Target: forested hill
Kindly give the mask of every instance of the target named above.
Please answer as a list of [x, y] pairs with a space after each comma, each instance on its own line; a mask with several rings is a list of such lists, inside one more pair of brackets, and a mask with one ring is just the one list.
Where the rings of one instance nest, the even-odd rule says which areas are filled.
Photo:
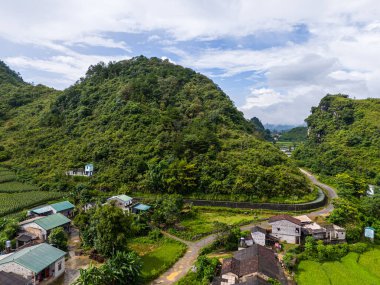
[[293, 156], [306, 166], [317, 172], [327, 175], [334, 176], [338, 174], [346, 173], [354, 178], [364, 179], [368, 182], [380, 185], [380, 99], [376, 99], [354, 100], [345, 95], [328, 95], [321, 100], [319, 107], [313, 107], [311, 115], [306, 119], [309, 135], [307, 141], [304, 146], [300, 147], [294, 152]]
[[1, 123], [2, 145], [9, 154], [10, 159], [4, 162], [12, 167], [27, 170], [31, 177], [47, 189], [68, 189], [73, 180], [63, 175], [67, 169], [80, 167], [89, 162], [94, 163], [96, 173], [93, 178], [81, 182], [82, 184], [105, 191], [121, 189], [121, 191], [132, 190], [151, 192], [175, 192], [185, 194], [194, 192], [244, 195], [263, 198], [278, 197], [300, 197], [309, 191], [306, 181], [290, 160], [272, 145], [257, 138], [254, 126], [246, 120], [220, 88], [206, 77], [193, 71], [156, 58], [148, 59], [142, 56], [129, 60], [91, 66], [85, 77], [61, 93], [41, 86], [33, 87], [32, 92], [39, 88], [47, 96], [31, 96], [32, 100], [18, 106], [8, 107], [9, 116]]

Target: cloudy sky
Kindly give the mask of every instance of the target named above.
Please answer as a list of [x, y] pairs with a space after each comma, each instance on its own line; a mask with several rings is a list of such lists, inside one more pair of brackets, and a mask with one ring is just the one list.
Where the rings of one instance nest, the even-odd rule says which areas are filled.
[[0, 0], [0, 58], [21, 74], [26, 81], [45, 84], [62, 90], [84, 75], [89, 65], [102, 61], [106, 62], [128, 58], [142, 54], [149, 57], [169, 58], [173, 62], [192, 68], [212, 78], [232, 99], [247, 118], [257, 116], [265, 123], [300, 124], [309, 113], [311, 106], [316, 105], [326, 93], [344, 93], [356, 98], [380, 97], [380, 6], [378, 1], [271, 0], [260, 1], [248, 0], [182, 0], [153, 0], [149, 1], [139, 0], [60, 0], [9, 1]]

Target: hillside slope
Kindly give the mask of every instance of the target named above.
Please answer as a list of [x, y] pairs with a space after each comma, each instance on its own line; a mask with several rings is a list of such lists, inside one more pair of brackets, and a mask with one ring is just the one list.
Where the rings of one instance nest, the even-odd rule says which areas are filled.
[[[35, 181], [46, 188], [69, 189], [73, 181], [63, 174], [70, 168], [82, 167], [86, 162], [94, 162], [96, 173], [93, 178], [83, 183], [104, 191], [118, 189], [151, 192], [163, 192], [188, 194], [194, 192], [244, 195], [255, 198], [302, 196], [310, 191], [305, 179], [291, 161], [272, 145], [256, 138], [256, 130], [235, 107], [229, 98], [208, 78], [193, 71], [156, 58], [148, 59], [143, 56], [106, 65], [102, 63], [90, 67], [85, 77], [61, 93], [42, 86], [29, 86], [31, 94], [38, 91], [38, 96], [31, 96], [31, 100], [20, 106], [8, 108], [1, 127], [3, 147], [11, 153], [6, 164], [27, 170]], [[6, 99], [5, 95], [0, 98], [0, 104]]]
[[321, 100], [318, 107], [312, 108], [312, 114], [306, 119], [309, 135], [306, 143], [295, 151], [293, 155], [302, 164], [321, 174], [332, 176], [343, 173], [347, 173], [353, 177], [364, 179], [368, 182], [380, 185], [380, 99], [374, 99], [356, 100], [348, 98], [346, 95], [328, 95]]

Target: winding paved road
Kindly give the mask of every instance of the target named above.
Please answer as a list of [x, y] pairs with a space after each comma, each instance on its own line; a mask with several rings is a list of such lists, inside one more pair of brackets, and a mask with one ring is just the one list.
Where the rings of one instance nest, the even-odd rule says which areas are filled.
[[[152, 285], [159, 284], [164, 285], [168, 285], [173, 284], [182, 278], [189, 271], [196, 260], [199, 254], [200, 249], [212, 243], [216, 238], [215, 234], [210, 235], [198, 241], [194, 242], [186, 241], [181, 239], [177, 237], [164, 232], [165, 235], [169, 237], [184, 243], [188, 246], [188, 248], [184, 256], [177, 261], [174, 265], [159, 277], [150, 283]], [[334, 189], [331, 187], [318, 181], [311, 173], [303, 169], [299, 169], [312, 183], [325, 190], [328, 196], [329, 200], [328, 204], [323, 209], [307, 214], [313, 216], [324, 215], [329, 213], [333, 210], [333, 206], [331, 200], [338, 197]], [[242, 225], [241, 230], [248, 230], [259, 223], [258, 222], [243, 226]]]

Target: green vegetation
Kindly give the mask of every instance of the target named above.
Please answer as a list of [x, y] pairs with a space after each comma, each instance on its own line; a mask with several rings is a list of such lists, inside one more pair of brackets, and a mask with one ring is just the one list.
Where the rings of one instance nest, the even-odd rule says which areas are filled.
[[[30, 185], [23, 183], [15, 181], [6, 181], [8, 182], [4, 182], [0, 183], [0, 193], [15, 193], [20, 192], [35, 191], [39, 189], [36, 186]], [[10, 177], [9, 175], [8, 178]]]
[[380, 264], [380, 251], [378, 248], [367, 252], [361, 255], [352, 252], [350, 253], [339, 261], [320, 263], [315, 261], [308, 261], [310, 260], [301, 261], [298, 267], [296, 278], [298, 284], [303, 285], [322, 285], [327, 284], [336, 285], [345, 284], [349, 285], [364, 284], [380, 284], [380, 278], [379, 270]]
[[374, 99], [356, 100], [348, 98], [346, 95], [328, 95], [321, 100], [318, 107], [312, 107], [312, 113], [306, 120], [309, 130], [309, 136], [304, 145], [299, 147], [294, 153], [294, 158], [298, 160], [301, 165], [309, 168], [314, 172], [330, 176], [335, 176], [338, 174], [346, 173], [354, 178], [362, 178], [371, 183], [380, 185], [380, 99]]
[[196, 272], [189, 271], [186, 275], [177, 282], [176, 285], [186, 285], [190, 284], [195, 285], [209, 285], [213, 278], [217, 273], [220, 262], [215, 258], [209, 258], [201, 254], [198, 258], [195, 264]]
[[235, 212], [228, 209], [216, 209], [200, 207], [193, 207], [191, 211], [185, 210], [181, 215], [180, 221], [176, 227], [170, 229], [169, 232], [181, 238], [188, 240], [196, 240], [214, 232], [218, 231], [218, 224], [222, 223], [230, 226], [248, 224], [258, 218], [257, 214], [250, 210]]
[[142, 277], [145, 282], [152, 280], [157, 277], [164, 272], [169, 268], [185, 253], [186, 249], [186, 245], [172, 239], [164, 237], [153, 238], [147, 237], [140, 237], [129, 240], [129, 247], [135, 251], [140, 255], [143, 264], [142, 269]]
[[295, 128], [285, 131], [281, 134], [279, 138], [279, 142], [294, 142], [294, 143], [298, 142], [302, 142], [306, 141], [307, 137], [307, 127], [295, 127]]
[[[196, 193], [237, 195], [243, 194], [253, 199], [285, 198], [290, 196], [299, 198], [312, 192], [305, 178], [288, 158], [272, 145], [259, 138], [255, 127], [243, 117], [223, 91], [207, 78], [193, 71], [156, 58], [148, 59], [141, 56], [128, 60], [106, 64], [102, 63], [90, 67], [85, 77], [69, 88], [61, 92], [42, 86], [34, 86], [15, 80], [0, 81], [0, 132], [1, 138], [0, 159], [13, 168], [26, 174], [24, 180], [32, 180], [45, 190], [71, 191], [74, 185], [80, 183], [97, 190], [106, 191], [120, 189], [152, 193], [179, 193], [185, 195]], [[94, 162], [96, 174], [90, 179], [65, 177], [64, 173], [69, 169], [81, 167], [88, 162]], [[4, 74], [13, 74], [8, 70]]]
[[48, 237], [48, 239], [49, 243], [60, 249], [64, 251], [67, 251], [68, 243], [68, 236], [64, 229], [61, 227], [57, 227], [59, 228], [54, 228], [50, 233]]
[[80, 275], [78, 279], [73, 283], [76, 285], [101, 285], [108, 284], [112, 285], [123, 284], [138, 284], [140, 280], [141, 270], [141, 261], [139, 257], [136, 253], [132, 252], [117, 252], [113, 257], [107, 260], [105, 264], [101, 265], [100, 267], [96, 267], [92, 265], [87, 269], [80, 269]]
[[0, 216], [3, 216], [32, 208], [34, 206], [53, 200], [61, 198], [63, 195], [63, 193], [57, 192], [35, 191], [29, 191], [26, 193], [11, 193], [13, 194], [0, 193]]

